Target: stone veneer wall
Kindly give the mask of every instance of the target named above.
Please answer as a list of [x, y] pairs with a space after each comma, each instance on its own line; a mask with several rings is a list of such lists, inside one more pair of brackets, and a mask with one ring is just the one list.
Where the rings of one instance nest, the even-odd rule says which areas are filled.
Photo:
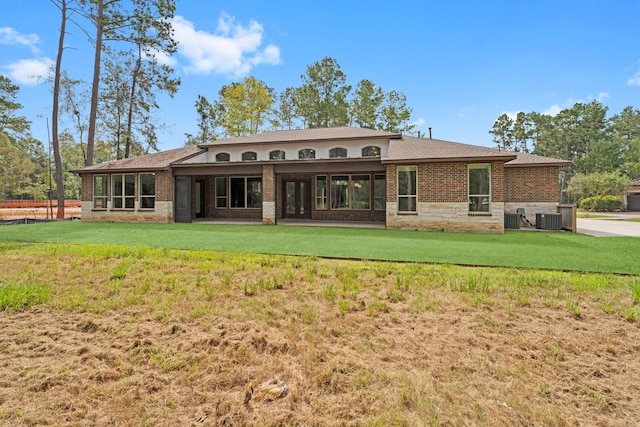
[[504, 233], [504, 202], [491, 202], [491, 213], [479, 215], [469, 214], [467, 202], [418, 202], [416, 213], [397, 213], [397, 202], [387, 202], [387, 209], [386, 224], [387, 228], [396, 229], [419, 230], [446, 231], [483, 232], [492, 233]]
[[274, 169], [274, 165], [263, 165], [263, 176], [262, 180], [263, 192], [262, 220], [264, 224], [272, 225], [276, 223], [276, 183]]

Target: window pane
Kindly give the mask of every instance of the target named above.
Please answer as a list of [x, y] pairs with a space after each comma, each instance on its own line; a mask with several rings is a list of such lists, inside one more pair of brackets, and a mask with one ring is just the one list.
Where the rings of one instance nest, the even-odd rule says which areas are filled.
[[125, 196], [135, 196], [135, 175], [129, 174], [124, 176], [125, 178]]
[[248, 151], [250, 152], [246, 152], [242, 153], [242, 161], [253, 161], [257, 160], [257, 154], [256, 152]]
[[216, 162], [226, 162], [230, 161], [230, 154], [228, 153], [219, 153], [215, 155]]
[[274, 150], [269, 153], [269, 158], [272, 160], [284, 160], [285, 158], [285, 152], [282, 150]]
[[230, 203], [232, 208], [245, 208], [245, 178], [230, 178]]
[[347, 149], [338, 147], [339, 148], [332, 148], [329, 152], [329, 157], [332, 158], [346, 158], [347, 156]]
[[216, 177], [215, 180], [216, 204], [216, 208], [227, 208], [227, 196], [226, 177]]
[[107, 194], [107, 190], [106, 186], [107, 182], [107, 177], [103, 175], [98, 175], [94, 176], [94, 195], [95, 197], [102, 196], [106, 196]]
[[114, 197], [121, 196], [123, 195], [123, 176], [121, 175], [113, 175], [112, 178], [112, 182], [113, 190], [112, 192]]
[[323, 210], [327, 209], [327, 176], [316, 176], [316, 209]]
[[399, 197], [398, 201], [399, 205], [399, 211], [406, 212], [415, 212], [416, 210], [416, 198], [414, 197]]
[[126, 197], [125, 200], [125, 208], [128, 209], [134, 209], [135, 205], [135, 199], [132, 197]]
[[303, 149], [299, 151], [299, 159], [315, 159], [315, 150], [311, 149]]
[[489, 165], [469, 165], [469, 195], [486, 195], [490, 194], [490, 180]]
[[141, 197], [140, 200], [140, 208], [145, 209], [153, 209], [154, 207], [155, 197]]
[[252, 178], [247, 178], [247, 208], [262, 208], [262, 178], [258, 177]]
[[379, 157], [380, 155], [380, 147], [374, 146], [369, 146], [362, 149], [362, 157]]
[[370, 209], [371, 204], [370, 201], [371, 194], [370, 179], [370, 175], [356, 175], [351, 177], [351, 187], [353, 190], [353, 198], [352, 209]]
[[331, 176], [331, 209], [344, 209], [349, 208], [349, 194], [348, 190], [349, 186], [349, 176]]
[[416, 167], [398, 167], [398, 195], [416, 195]]
[[155, 196], [155, 175], [151, 174], [140, 174], [140, 196]]

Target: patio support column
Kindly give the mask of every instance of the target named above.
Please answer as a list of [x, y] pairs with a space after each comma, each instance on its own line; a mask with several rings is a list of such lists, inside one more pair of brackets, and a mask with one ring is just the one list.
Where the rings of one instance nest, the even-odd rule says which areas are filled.
[[262, 216], [263, 224], [268, 224], [272, 225], [276, 223], [276, 186], [274, 169], [274, 165], [263, 165], [263, 193]]

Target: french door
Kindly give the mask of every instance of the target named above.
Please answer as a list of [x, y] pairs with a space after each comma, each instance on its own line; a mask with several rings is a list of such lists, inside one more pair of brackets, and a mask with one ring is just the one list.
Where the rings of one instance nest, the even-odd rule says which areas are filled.
[[311, 182], [308, 180], [283, 180], [284, 208], [284, 218], [311, 218]]

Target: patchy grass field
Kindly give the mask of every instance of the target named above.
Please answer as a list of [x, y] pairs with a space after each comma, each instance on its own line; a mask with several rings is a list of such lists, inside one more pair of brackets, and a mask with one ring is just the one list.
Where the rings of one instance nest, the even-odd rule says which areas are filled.
[[386, 262], [342, 261], [315, 258], [100, 245], [8, 243], [0, 243], [0, 324], [0, 426], [55, 425], [274, 425], [330, 426], [335, 425], [539, 425], [552, 426], [585, 425], [629, 426], [640, 420], [640, 363], [640, 277], [555, 272], [520, 269], [465, 267]]

